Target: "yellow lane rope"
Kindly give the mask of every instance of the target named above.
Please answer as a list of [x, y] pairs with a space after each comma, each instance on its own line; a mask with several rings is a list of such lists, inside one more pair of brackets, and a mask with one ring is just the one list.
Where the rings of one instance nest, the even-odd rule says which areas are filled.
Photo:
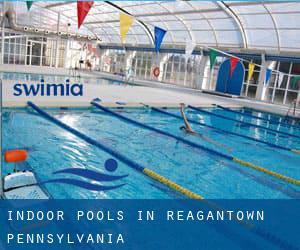
[[205, 199], [201, 196], [187, 189], [168, 179], [151, 170], [147, 168], [144, 168], [143, 173], [155, 180], [176, 191], [184, 195], [189, 198], [194, 199], [202, 200]]
[[237, 158], [233, 158], [233, 161], [245, 166], [249, 167], [267, 174], [277, 178], [288, 182], [296, 185], [300, 185], [300, 180], [295, 179], [278, 173], [264, 168], [257, 165], [253, 164], [249, 162], [247, 162]]
[[293, 152], [297, 154], [300, 154], [300, 150], [295, 149], [291, 149], [291, 152]]

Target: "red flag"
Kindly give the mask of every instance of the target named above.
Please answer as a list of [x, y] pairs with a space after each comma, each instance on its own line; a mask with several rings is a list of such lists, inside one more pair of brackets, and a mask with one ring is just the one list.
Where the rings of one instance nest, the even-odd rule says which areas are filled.
[[231, 57], [230, 60], [230, 75], [231, 77], [233, 73], [239, 60], [239, 59], [235, 57]]
[[77, 1], [77, 9], [78, 25], [78, 29], [79, 29], [85, 18], [92, 6], [94, 2], [95, 1]]

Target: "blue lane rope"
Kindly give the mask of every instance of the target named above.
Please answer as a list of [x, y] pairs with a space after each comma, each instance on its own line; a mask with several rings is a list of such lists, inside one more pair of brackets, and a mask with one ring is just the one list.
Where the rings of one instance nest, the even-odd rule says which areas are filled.
[[143, 166], [130, 159], [122, 154], [111, 148], [106, 146], [100, 142], [93, 139], [75, 129], [60, 121], [46, 112], [42, 110], [32, 102], [26, 103], [39, 114], [46, 119], [52, 122], [58, 126], [64, 129], [85, 141], [90, 144], [95, 146], [106, 152], [135, 170], [145, 175], [175, 191], [182, 194], [187, 197], [193, 199], [203, 200], [204, 198], [202, 196], [191, 191], [166, 178], [150, 169]]
[[[192, 199], [204, 200], [207, 204], [211, 206], [216, 207], [215, 205], [205, 201], [203, 197], [184, 188], [149, 169], [142, 166], [140, 164], [136, 163], [125, 156], [99, 142], [91, 138], [53, 117], [31, 102], [26, 103], [43, 117], [48, 120], [78, 137], [95, 146], [110, 154], [124, 163], [145, 175], [149, 177], [182, 194]], [[240, 222], [239, 224], [245, 228], [251, 231], [274, 244], [275, 241], [277, 245], [287, 247], [294, 250], [294, 247], [284, 240], [270, 233], [266, 232], [260, 228], [253, 224], [245, 223]]]
[[[250, 140], [261, 143], [263, 143], [271, 147], [279, 149], [288, 151], [292, 151], [292, 149], [278, 145], [268, 142], [261, 140], [248, 136], [244, 135], [229, 131], [219, 128], [209, 125], [199, 122], [195, 120], [188, 119], [189, 122], [195, 124], [210, 128], [210, 129], [218, 131], [225, 134], [229, 134], [235, 136], [236, 136]], [[171, 116], [178, 119], [182, 120], [182, 117], [178, 115], [174, 114], [158, 108], [148, 106], [152, 109], [152, 110], [163, 114]]]
[[249, 168], [254, 169], [263, 173], [277, 178], [281, 180], [283, 180], [289, 183], [300, 186], [300, 180], [289, 177], [268, 169], [264, 168], [260, 166], [243, 160], [230, 155], [224, 154], [196, 143], [187, 140], [169, 133], [153, 127], [134, 120], [122, 115], [110, 110], [110, 109], [106, 108], [103, 106], [94, 102], [91, 102], [92, 106], [93, 105], [99, 109], [112, 115], [128, 123], [130, 123], [136, 126], [147, 129], [177, 140], [187, 145], [206, 151], [211, 154], [219, 156], [237, 163], [241, 165]]
[[185, 139], [181, 137], [174, 135], [164, 131], [134, 120], [122, 115], [115, 112], [97, 103], [93, 102], [90, 103], [99, 109], [116, 117], [122, 120], [132, 124], [139, 127], [153, 131], [168, 137], [170, 137], [178, 141], [195, 148], [206, 151], [210, 152], [212, 154], [231, 160], [233, 159], [233, 157], [219, 152], [204, 146]]
[[290, 124], [282, 123], [270, 120], [271, 119], [261, 117], [246, 113], [234, 110], [231, 109], [220, 105], [216, 105], [217, 107], [232, 113], [238, 114], [244, 116], [261, 120], [268, 122], [269, 122], [275, 125], [275, 124], [278, 125], [286, 127], [300, 129], [300, 126]]
[[[283, 119], [282, 122], [285, 124], [289, 125], [290, 123], [287, 121], [293, 121], [297, 123], [298, 125], [300, 120], [298, 117], [288, 116], [284, 115], [286, 116], [284, 116], [274, 113], [266, 111], [262, 111], [266, 114], [268, 114], [268, 115], [274, 118]], [[252, 112], [253, 111], [258, 112], [262, 112], [261, 110], [253, 108], [244, 107], [245, 111], [247, 110]], [[273, 120], [272, 118], [270, 119]]]
[[32, 108], [38, 113], [52, 122], [68, 131], [82, 139], [91, 144], [96, 146], [111, 155], [118, 159], [124, 163], [131, 166], [135, 169], [139, 171], [141, 171], [145, 168], [140, 165], [134, 162], [125, 156], [99, 142], [93, 139], [73, 128], [53, 117], [46, 112], [42, 110], [32, 102], [28, 102], [28, 105]]
[[242, 121], [225, 116], [204, 110], [190, 105], [187, 106], [192, 109], [211, 116], [215, 116], [220, 118], [229, 120], [250, 126], [262, 129], [269, 131], [271, 131], [274, 133], [281, 134], [285, 136], [288, 136], [298, 138], [300, 139], [300, 136], [277, 130], [269, 128], [259, 125]]

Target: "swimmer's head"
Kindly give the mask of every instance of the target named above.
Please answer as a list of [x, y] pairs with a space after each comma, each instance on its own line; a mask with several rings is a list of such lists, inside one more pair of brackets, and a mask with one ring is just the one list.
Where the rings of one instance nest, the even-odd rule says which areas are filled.
[[185, 126], [181, 126], [180, 129], [181, 130], [186, 130]]
[[180, 103], [180, 107], [183, 108], [185, 108], [185, 104], [184, 103]]

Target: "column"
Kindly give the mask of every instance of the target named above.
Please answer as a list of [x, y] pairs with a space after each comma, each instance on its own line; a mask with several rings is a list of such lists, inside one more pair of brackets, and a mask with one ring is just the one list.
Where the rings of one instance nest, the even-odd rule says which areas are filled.
[[267, 87], [265, 86], [264, 85], [265, 78], [266, 74], [266, 70], [270, 64], [270, 62], [268, 62], [265, 60], [265, 56], [263, 53], [261, 56], [262, 61], [261, 64], [262, 68], [261, 66], [260, 70], [258, 84], [257, 88], [256, 93], [255, 99], [260, 100], [265, 100], [265, 96]]
[[196, 85], [198, 89], [208, 89], [209, 87], [210, 74], [210, 70], [209, 65], [207, 68], [207, 65], [209, 61], [209, 56], [206, 56], [202, 55], [202, 56], [199, 63], [199, 71], [198, 69], [199, 74], [197, 76]]
[[58, 68], [59, 62], [59, 45], [60, 37], [58, 35], [60, 23], [60, 12], [58, 12], [57, 28], [57, 32], [56, 45], [56, 51], [55, 56], [56, 54], [55, 63], [55, 67]]

